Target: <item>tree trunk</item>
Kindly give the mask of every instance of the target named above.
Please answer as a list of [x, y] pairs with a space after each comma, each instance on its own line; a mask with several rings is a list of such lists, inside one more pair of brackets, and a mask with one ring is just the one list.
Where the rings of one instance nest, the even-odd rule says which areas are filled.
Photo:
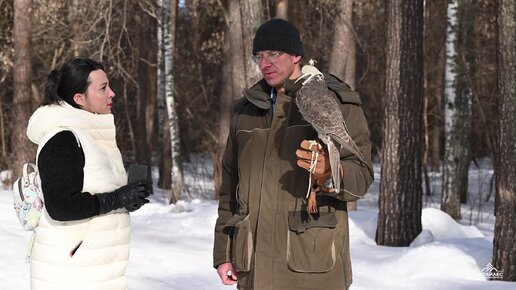
[[333, 43], [330, 60], [329, 72], [344, 80], [352, 89], [355, 89], [355, 76], [356, 56], [355, 41], [353, 33], [353, 25], [352, 21], [353, 7], [354, 0], [343, 0], [339, 2], [338, 9], [339, 11], [335, 20], [335, 29], [333, 39]]
[[275, 18], [279, 18], [281, 19], [288, 20], [288, 0], [277, 0], [275, 6]]
[[443, 191], [441, 205], [441, 209], [457, 220], [461, 218], [460, 208], [461, 196], [466, 196], [468, 185], [468, 174], [470, 159], [470, 143], [472, 116], [472, 95], [468, 79], [470, 69], [467, 62], [466, 41], [471, 38], [469, 21], [466, 17], [470, 14], [464, 1], [455, 0], [450, 2], [448, 9], [449, 22], [447, 35], [446, 80], [445, 94], [446, 98], [445, 115], [445, 158], [443, 167]]
[[31, 0], [14, 0], [14, 29], [13, 33], [14, 51], [13, 74], [13, 86], [14, 96], [11, 111], [11, 133], [10, 142], [15, 148], [11, 157], [10, 165], [13, 170], [13, 177], [20, 176], [23, 163], [30, 161], [35, 161], [35, 155], [34, 146], [32, 146], [25, 133], [32, 108], [31, 105], [31, 78], [32, 74], [31, 57], [31, 35], [32, 31], [31, 18], [30, 14], [32, 2]]
[[222, 73], [221, 80], [222, 86], [219, 107], [219, 121], [218, 148], [216, 157], [214, 159], [214, 169], [215, 197], [218, 198], [220, 189], [221, 179], [221, 161], [229, 132], [231, 108], [234, 101], [240, 97], [240, 93], [245, 85], [244, 44], [243, 45], [240, 5], [238, 0], [230, 0], [228, 4], [227, 15], [225, 15], [226, 22], [226, 26], [224, 35], [225, 39], [223, 43], [223, 59], [228, 60], [222, 63]]
[[498, 82], [499, 99], [498, 104], [499, 116], [497, 156], [495, 165], [496, 171], [496, 185], [498, 200], [496, 207], [496, 216], [493, 247], [493, 266], [503, 273], [503, 280], [516, 282], [516, 160], [516, 81], [515, 77], [516, 73], [516, 25], [515, 20], [516, 14], [516, 2], [512, 0], [498, 0], [498, 34], [497, 38]]
[[386, 91], [384, 119], [384, 142], [382, 154], [378, 225], [376, 235], [376, 241], [378, 245], [394, 246], [408, 246], [422, 230], [421, 220], [422, 202], [421, 176], [422, 120], [422, 78], [423, 0], [418, 0], [388, 1], [387, 45], [386, 54], [387, 59], [386, 82]]
[[80, 35], [78, 32], [79, 25], [76, 20], [78, 16], [79, 9], [79, 0], [72, 0], [67, 2], [68, 6], [68, 24], [71, 32], [71, 36], [70, 40], [71, 44], [71, 49], [73, 53], [73, 56], [79, 56], [80, 54], [80, 41], [79, 39]]
[[[178, 120], [176, 109], [174, 93], [174, 80], [173, 76], [174, 62], [175, 39], [177, 10], [178, 1], [174, 0], [163, 0], [161, 3], [162, 16], [161, 23], [162, 46], [160, 56], [163, 58], [162, 63], [163, 71], [160, 75], [160, 92], [165, 95], [166, 110], [163, 115], [163, 140], [167, 139], [167, 133], [170, 139], [168, 144], [163, 145], [163, 157], [162, 165], [170, 164], [170, 169], [162, 169], [159, 175], [170, 173], [170, 183], [171, 192], [169, 202], [174, 204], [181, 198], [181, 194], [183, 187], [183, 179], [181, 151], [180, 144]], [[168, 181], [168, 177], [160, 176], [160, 183]], [[166, 162], [168, 157], [171, 162]], [[166, 149], [169, 149], [167, 153]]]
[[[250, 87], [262, 78], [262, 76], [258, 66], [252, 62], [252, 46], [255, 33], [262, 21], [262, 7], [261, 0], [242, 0], [240, 2], [242, 30], [243, 48], [244, 64], [245, 86]], [[240, 94], [241, 90], [237, 92]]]
[[152, 45], [150, 41], [151, 31], [150, 27], [151, 23], [150, 18], [145, 11], [139, 9], [138, 4], [134, 3], [135, 6], [133, 10], [136, 11], [136, 16], [137, 23], [141, 23], [138, 28], [136, 40], [137, 44], [136, 60], [137, 74], [136, 114], [135, 125], [136, 133], [135, 135], [136, 141], [135, 161], [139, 164], [147, 164], [150, 171], [150, 154], [147, 141], [147, 116], [146, 111], [150, 88], [153, 84], [149, 83], [148, 77], [150, 70], [148, 63], [148, 56], [149, 46]]
[[217, 155], [214, 159], [214, 168], [215, 196], [217, 197], [219, 192], [221, 179], [220, 172], [221, 160], [229, 132], [230, 116], [231, 107], [234, 101], [241, 97], [243, 88], [252, 86], [261, 76], [258, 67], [251, 61], [252, 49], [252, 42], [257, 27], [260, 23], [261, 19], [261, 2], [256, 0], [248, 1], [230, 0], [228, 6], [228, 15], [225, 15], [226, 23], [225, 36], [226, 40], [223, 46], [223, 58], [229, 61], [223, 62], [221, 79], [222, 85], [219, 109], [220, 109], [218, 143]]
[[157, 134], [157, 127], [156, 123], [157, 119], [157, 85], [158, 59], [157, 61], [159, 46], [158, 48], [157, 31], [158, 23], [156, 18], [149, 17], [149, 46], [147, 50], [147, 56], [149, 69], [147, 77], [148, 87], [148, 91], [146, 109], [147, 122], [146, 123], [146, 130], [147, 134], [146, 136], [147, 148], [149, 148], [149, 154], [148, 158], [149, 170], [152, 163], [152, 155], [158, 148]]
[[446, 34], [447, 12], [447, 0], [425, 1], [425, 32], [424, 55], [425, 59], [424, 70], [424, 85], [425, 112], [424, 114], [426, 121], [424, 128], [425, 132], [425, 149], [423, 165], [427, 168], [436, 173], [440, 168], [441, 152], [443, 120], [443, 109], [445, 66]]
[[243, 33], [241, 7], [238, 0], [230, 0], [228, 9], [229, 15], [225, 37], [228, 36], [230, 47], [227, 48], [231, 51], [223, 52], [230, 56], [231, 70], [231, 85], [233, 94], [231, 97], [232, 100], [239, 98], [242, 90], [246, 85], [246, 73], [245, 46], [243, 36], [242, 38]]
[[[165, 33], [167, 30], [165, 22], [169, 16], [167, 11], [164, 6], [163, 0], [158, 0], [158, 2], [160, 13], [160, 23], [157, 34], [158, 38], [158, 61], [157, 87], [158, 124], [158, 135], [160, 140], [159, 176], [158, 187], [167, 190], [171, 189], [172, 179], [171, 166], [172, 168], [170, 132], [165, 95], [165, 63], [164, 59], [165, 49]], [[168, 8], [169, 3], [167, 3]]]
[[[355, 41], [353, 33], [352, 15], [353, 13], [353, 0], [344, 0], [339, 2], [337, 16], [335, 20], [335, 29], [333, 37], [333, 42], [330, 59], [329, 73], [333, 74], [342, 79], [353, 89], [355, 89], [355, 72], [356, 58]], [[357, 202], [348, 202], [348, 210], [353, 211], [357, 210]]]
[[176, 108], [174, 92], [174, 80], [173, 76], [174, 62], [175, 38], [176, 26], [177, 10], [178, 0], [166, 0], [170, 3], [167, 9], [170, 9], [170, 16], [165, 25], [168, 27], [168, 33], [165, 34], [165, 52], [164, 56], [165, 60], [165, 76], [166, 80], [165, 85], [165, 91], [171, 142], [172, 176], [170, 203], [176, 203], [181, 197], [183, 186], [182, 158], [178, 119]]
[[156, 19], [138, 7], [136, 7], [140, 25], [138, 28], [138, 43], [137, 62], [138, 82], [136, 106], [136, 137], [139, 141], [136, 147], [135, 157], [137, 163], [147, 165], [148, 173], [148, 177], [151, 177], [152, 166], [151, 159], [153, 150], [152, 141], [155, 132], [154, 127], [156, 100], [157, 87], [156, 76], [157, 70], [154, 64], [157, 62], [156, 33], [157, 24]]

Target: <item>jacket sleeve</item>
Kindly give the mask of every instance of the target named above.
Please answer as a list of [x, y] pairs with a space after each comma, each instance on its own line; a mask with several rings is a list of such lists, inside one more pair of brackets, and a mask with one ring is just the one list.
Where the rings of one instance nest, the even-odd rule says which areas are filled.
[[235, 131], [235, 126], [233, 120], [232, 120], [224, 154], [221, 163], [221, 176], [222, 182], [220, 188], [219, 197], [218, 216], [215, 227], [214, 245], [213, 254], [213, 265], [216, 269], [221, 263], [230, 262], [231, 258], [230, 253], [230, 233], [229, 229], [225, 227], [226, 222], [235, 214], [237, 205], [236, 196], [237, 187], [239, 182], [238, 169], [238, 155]]
[[341, 191], [338, 193], [320, 193], [322, 194], [332, 196], [340, 200], [351, 202], [358, 200], [364, 196], [374, 179], [373, 169], [371, 159], [371, 149], [370, 134], [364, 113], [360, 105], [351, 103], [342, 103], [341, 109], [350, 135], [361, 151], [368, 163], [365, 164], [352, 154], [343, 148], [341, 151], [341, 167], [343, 170], [343, 177], [341, 180]]
[[60, 221], [67, 221], [78, 220], [88, 218], [99, 214], [99, 203], [97, 197], [86, 192], [82, 192], [84, 173], [83, 169], [85, 162], [84, 154], [82, 148], [78, 146], [77, 140], [74, 134], [69, 131], [62, 131], [53, 136], [44, 146], [40, 152], [38, 158], [38, 167], [46, 210], [52, 219]]

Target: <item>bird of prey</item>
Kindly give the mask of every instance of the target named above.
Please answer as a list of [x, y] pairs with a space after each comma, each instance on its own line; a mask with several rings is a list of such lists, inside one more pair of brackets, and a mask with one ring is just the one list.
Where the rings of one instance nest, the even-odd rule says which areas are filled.
[[318, 132], [318, 137], [327, 147], [335, 192], [340, 192], [340, 152], [342, 147], [357, 157], [361, 162], [366, 163], [365, 158], [349, 134], [339, 104], [332, 92], [328, 90], [323, 74], [314, 66], [313, 59], [308, 64], [302, 67], [302, 76], [295, 82], [302, 81], [302, 87], [297, 91], [296, 98], [296, 102], [302, 116]]

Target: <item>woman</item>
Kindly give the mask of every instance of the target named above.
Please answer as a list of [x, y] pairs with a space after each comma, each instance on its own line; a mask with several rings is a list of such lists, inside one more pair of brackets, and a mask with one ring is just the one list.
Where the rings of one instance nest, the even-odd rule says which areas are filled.
[[130, 220], [128, 210], [136, 210], [148, 201], [149, 189], [145, 183], [127, 184], [127, 177], [120, 152], [116, 144], [114, 118], [111, 112], [114, 94], [101, 64], [86, 58], [75, 58], [49, 74], [43, 102], [30, 118], [26, 134], [30, 140], [38, 145], [38, 156], [37, 161], [45, 204], [33, 246], [31, 264], [31, 289], [36, 290], [48, 289], [55, 290], [83, 289], [88, 290], [127, 290], [125, 274], [129, 253]]

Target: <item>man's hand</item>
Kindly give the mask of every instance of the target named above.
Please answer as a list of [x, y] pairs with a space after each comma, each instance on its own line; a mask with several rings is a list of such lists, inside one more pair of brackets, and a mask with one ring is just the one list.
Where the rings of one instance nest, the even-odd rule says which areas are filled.
[[233, 267], [232, 263], [228, 262], [226, 263], [220, 264], [217, 268], [217, 272], [221, 280], [224, 285], [232, 285], [236, 283], [238, 278], [237, 279], [237, 274]]
[[323, 148], [320, 144], [311, 145], [311, 141], [303, 140], [300, 145], [300, 149], [296, 150], [296, 155], [298, 159], [297, 164], [300, 167], [309, 170], [313, 153], [311, 152], [318, 152], [317, 162], [315, 168], [312, 173], [316, 181], [318, 186], [321, 186], [325, 180], [331, 177], [331, 171], [329, 159], [327, 152]]

